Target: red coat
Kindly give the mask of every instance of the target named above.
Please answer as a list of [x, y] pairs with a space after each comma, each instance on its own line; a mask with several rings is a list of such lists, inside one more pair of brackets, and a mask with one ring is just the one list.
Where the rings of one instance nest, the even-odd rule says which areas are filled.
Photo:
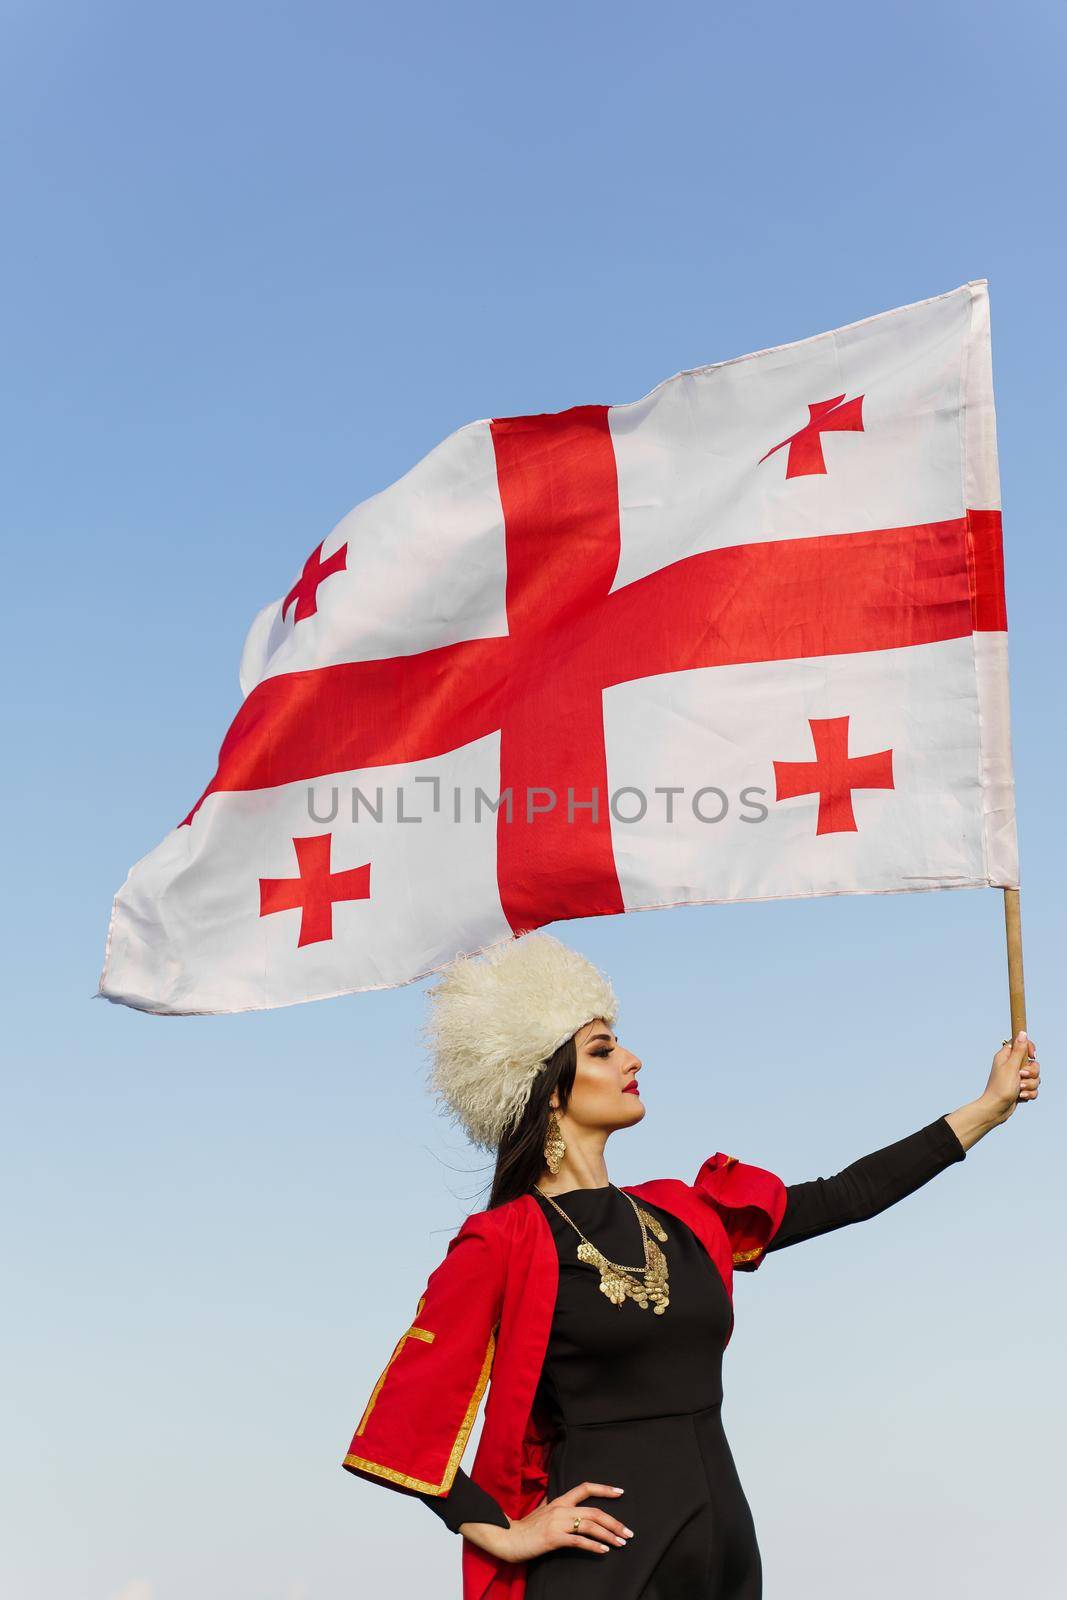
[[[558, 1259], [552, 1231], [537, 1200], [529, 1193], [498, 1207], [472, 1214], [465, 1220], [426, 1285], [411, 1327], [403, 1334], [369, 1398], [343, 1463], [348, 1470], [409, 1490], [445, 1495], [453, 1482], [487, 1384], [491, 1380], [482, 1431], [470, 1476], [495, 1498], [512, 1520], [526, 1516], [546, 1495], [550, 1441], [538, 1435], [530, 1413], [548, 1343], [558, 1284]], [[719, 1152], [704, 1162], [693, 1184], [666, 1178], [627, 1188], [626, 1192], [662, 1208], [687, 1223], [706, 1248], [732, 1300], [732, 1269], [756, 1270], [781, 1221], [786, 1201], [785, 1187], [777, 1176]], [[526, 1584], [526, 1564], [500, 1562], [464, 1538], [462, 1545], [463, 1600], [522, 1600]]]

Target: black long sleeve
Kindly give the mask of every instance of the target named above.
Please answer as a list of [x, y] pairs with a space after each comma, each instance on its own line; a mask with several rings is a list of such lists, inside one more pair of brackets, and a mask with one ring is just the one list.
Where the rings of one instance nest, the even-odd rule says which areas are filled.
[[417, 1496], [435, 1512], [452, 1532], [458, 1533], [461, 1525], [467, 1522], [487, 1522], [506, 1528], [512, 1524], [493, 1496], [480, 1487], [459, 1468], [448, 1493], [442, 1496], [421, 1493]]
[[966, 1151], [943, 1114], [924, 1128], [857, 1160], [832, 1177], [816, 1179], [788, 1186], [786, 1207], [781, 1224], [767, 1248], [768, 1252], [801, 1242], [849, 1224], [870, 1219], [925, 1184], [952, 1163], [965, 1159]]

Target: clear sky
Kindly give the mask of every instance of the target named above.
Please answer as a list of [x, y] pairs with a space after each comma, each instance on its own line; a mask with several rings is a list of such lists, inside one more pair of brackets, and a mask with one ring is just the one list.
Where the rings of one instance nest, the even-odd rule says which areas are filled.
[[[257, 1015], [164, 1021], [93, 1000], [111, 897], [127, 870], [199, 795], [238, 699], [237, 661], [247, 625], [339, 518], [468, 419], [636, 398], [673, 371], [797, 338], [988, 276], [998, 402], [1031, 1027], [1047, 1073], [1041, 1096], [918, 1195], [873, 1222], [782, 1252], [739, 1281], [723, 1413], [763, 1546], [768, 1600], [887, 1600], [900, 1594], [1053, 1600], [1063, 1432], [1059, 1059], [1063, 1016], [1063, 340], [1065, 12], [1050, 3], [570, 4], [56, 3], [7, 0], [0, 57], [6, 689], [2, 949], [7, 1057], [0, 1153], [5, 1264], [0, 1589], [11, 1600], [321, 1600], [458, 1595], [459, 1542], [417, 1503], [345, 1475], [339, 1464], [367, 1395], [455, 1226], [483, 1201], [484, 1168], [431, 1108], [417, 1046], [425, 984]], [[826, 1174], [978, 1095], [1007, 1023], [999, 894], [967, 891], [669, 911], [554, 927], [611, 974], [622, 1000], [619, 1036], [644, 1059], [648, 1117], [607, 1152], [615, 1182], [694, 1172], [718, 1148], [798, 1180]]]

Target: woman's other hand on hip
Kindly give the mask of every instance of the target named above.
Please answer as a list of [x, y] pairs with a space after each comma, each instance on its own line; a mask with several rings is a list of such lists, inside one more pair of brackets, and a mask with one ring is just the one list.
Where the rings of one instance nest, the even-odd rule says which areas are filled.
[[626, 1544], [633, 1535], [632, 1531], [608, 1512], [581, 1504], [590, 1496], [615, 1498], [623, 1492], [618, 1487], [586, 1481], [554, 1499], [544, 1501], [524, 1518], [513, 1521], [508, 1529], [485, 1523], [462, 1523], [459, 1532], [495, 1557], [513, 1563], [529, 1561], [551, 1550], [572, 1547], [602, 1554]]

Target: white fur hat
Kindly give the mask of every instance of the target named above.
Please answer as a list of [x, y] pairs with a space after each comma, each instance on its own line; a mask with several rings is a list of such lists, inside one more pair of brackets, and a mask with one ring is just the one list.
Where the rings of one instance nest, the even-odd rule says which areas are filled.
[[613, 1024], [619, 1006], [609, 980], [585, 958], [547, 933], [535, 932], [493, 947], [481, 957], [465, 956], [452, 962], [428, 991], [432, 1009], [424, 1033], [432, 1055], [430, 1083], [433, 1092], [474, 1143], [495, 1151], [503, 1135], [519, 1121], [538, 1073], [555, 1050], [585, 1024], [597, 1017]]

